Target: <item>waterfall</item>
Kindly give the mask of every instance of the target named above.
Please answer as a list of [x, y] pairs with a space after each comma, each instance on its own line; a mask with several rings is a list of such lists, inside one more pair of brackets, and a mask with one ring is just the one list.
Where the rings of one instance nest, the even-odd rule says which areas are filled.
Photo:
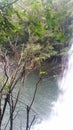
[[[68, 61], [67, 66], [64, 71], [62, 79], [59, 82], [59, 88], [61, 89], [62, 93], [61, 95], [60, 93], [58, 100], [54, 103], [54, 107], [52, 112], [50, 118], [48, 116], [48, 119], [43, 121], [39, 124], [36, 124], [33, 129], [34, 130], [73, 130], [73, 45], [72, 43], [70, 50], [68, 52]], [[73, 41], [72, 39], [71, 43]]]

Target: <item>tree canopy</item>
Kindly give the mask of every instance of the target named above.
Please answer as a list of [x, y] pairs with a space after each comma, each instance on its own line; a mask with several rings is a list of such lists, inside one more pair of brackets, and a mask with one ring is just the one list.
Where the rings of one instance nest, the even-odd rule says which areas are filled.
[[[24, 45], [25, 47], [24, 52], [31, 52], [28, 50], [31, 50], [32, 56], [33, 54], [35, 58], [33, 59], [40, 59], [40, 61], [51, 58], [53, 56], [58, 56], [62, 54], [67, 49], [63, 49], [65, 48], [70, 37], [69, 26], [71, 24], [72, 18], [66, 10], [68, 7], [66, 6], [70, 3], [68, 1], [66, 4], [65, 1], [65, 0], [62, 2], [58, 0], [57, 2], [53, 0], [51, 1], [37, 0], [33, 1], [35, 0], [24, 1], [26, 0], [18, 1], [17, 0], [11, 1], [7, 1], [3, 0], [2, 2], [1, 0], [0, 13], [0, 43], [4, 50], [7, 49], [10, 55], [11, 51], [10, 41], [9, 43], [10, 40], [14, 47], [17, 46], [17, 51], [21, 50], [22, 46]], [[65, 3], [65, 7], [65, 9], [63, 5]], [[37, 49], [33, 50], [35, 49], [33, 48], [39, 48]]]

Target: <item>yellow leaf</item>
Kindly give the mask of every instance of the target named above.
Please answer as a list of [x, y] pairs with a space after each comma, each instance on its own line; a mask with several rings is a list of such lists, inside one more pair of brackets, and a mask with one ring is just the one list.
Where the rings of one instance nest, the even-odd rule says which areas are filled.
[[48, 73], [44, 71], [40, 71], [40, 75], [47, 75]]

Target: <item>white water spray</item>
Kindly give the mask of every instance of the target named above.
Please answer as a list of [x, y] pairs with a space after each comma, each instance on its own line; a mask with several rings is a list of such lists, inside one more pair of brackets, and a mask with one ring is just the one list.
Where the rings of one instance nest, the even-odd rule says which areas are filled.
[[46, 122], [45, 120], [41, 122], [43, 123], [39, 124], [38, 124], [34, 126], [33, 130], [73, 130], [73, 43], [68, 53], [68, 60], [67, 67], [64, 71], [63, 77], [61, 81], [60, 80], [60, 84], [59, 86], [63, 93], [60, 95], [57, 101], [54, 106], [54, 110], [51, 114], [51, 116]]

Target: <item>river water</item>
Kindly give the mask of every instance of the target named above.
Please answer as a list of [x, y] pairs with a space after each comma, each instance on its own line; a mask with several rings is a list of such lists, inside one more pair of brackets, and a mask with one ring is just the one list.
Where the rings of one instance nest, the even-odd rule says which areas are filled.
[[[32, 106], [32, 108], [30, 112], [30, 124], [35, 114], [35, 119], [33, 123], [33, 125], [37, 123], [41, 123], [44, 119], [47, 120], [49, 115], [50, 118], [50, 114], [52, 110], [53, 104], [53, 102], [56, 102], [59, 95], [60, 91], [58, 87], [57, 82], [55, 79], [49, 79], [49, 77], [47, 78], [43, 78], [45, 79], [41, 80], [38, 86], [37, 92], [36, 95], [34, 102]], [[17, 108], [16, 110], [18, 113], [15, 119], [14, 124], [14, 130], [25, 130], [26, 124], [26, 107], [28, 104], [29, 106], [32, 100], [35, 89], [36, 84], [39, 79], [38, 73], [36, 71], [34, 74], [34, 72], [30, 74], [29, 75], [25, 80], [24, 87], [22, 89], [21, 95], [19, 101], [18, 106], [17, 104]], [[16, 95], [15, 93], [14, 95]], [[16, 94], [16, 91], [15, 92]]]

